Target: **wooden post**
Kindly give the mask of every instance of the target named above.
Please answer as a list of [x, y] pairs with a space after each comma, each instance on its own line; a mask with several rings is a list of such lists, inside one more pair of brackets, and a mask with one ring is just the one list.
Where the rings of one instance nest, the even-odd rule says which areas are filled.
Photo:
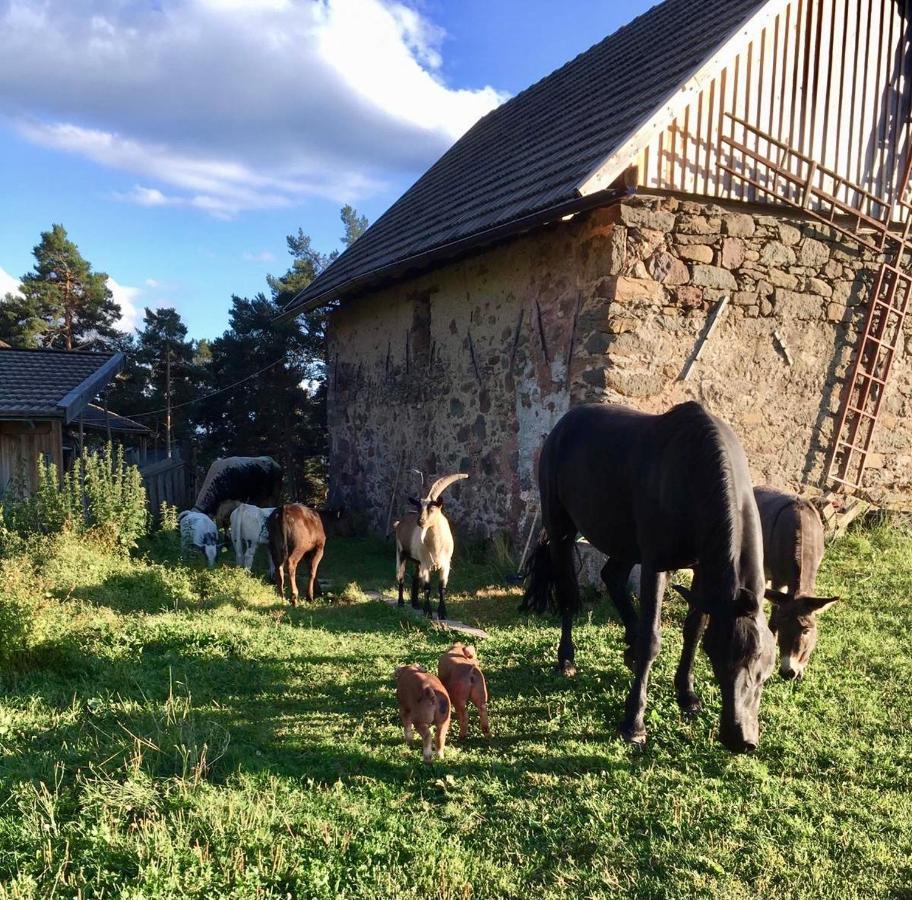
[[171, 430], [172, 426], [171, 409], [171, 350], [169, 345], [166, 352], [166, 455], [168, 459], [172, 459], [172, 437]]
[[700, 358], [704, 350], [709, 339], [712, 335], [719, 322], [721, 315], [728, 303], [729, 297], [726, 295], [720, 299], [711, 314], [705, 332], [699, 342], [695, 352], [687, 363], [679, 379], [680, 381], [684, 381], [688, 380], [696, 363]]
[[385, 534], [388, 536], [390, 532], [394, 505], [401, 473], [403, 467], [406, 454], [405, 448], [403, 449], [396, 473], [388, 510], [388, 513]]

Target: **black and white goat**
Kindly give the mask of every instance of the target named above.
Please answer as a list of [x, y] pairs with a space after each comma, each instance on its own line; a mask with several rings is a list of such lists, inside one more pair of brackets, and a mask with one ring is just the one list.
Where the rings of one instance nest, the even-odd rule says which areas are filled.
[[431, 617], [430, 584], [431, 574], [435, 571], [439, 572], [439, 589], [438, 620], [446, 619], [445, 595], [454, 547], [454, 539], [447, 519], [442, 511], [443, 503], [439, 496], [451, 483], [468, 478], [468, 474], [450, 474], [437, 479], [423, 498], [409, 498], [409, 502], [415, 509], [393, 524], [396, 541], [396, 574], [398, 585], [398, 602], [400, 606], [404, 605], [403, 595], [406, 564], [410, 561], [415, 564], [410, 602], [415, 609], [419, 608], [418, 596], [419, 587], [423, 587], [425, 595], [424, 614]]
[[210, 568], [214, 566], [219, 549], [218, 530], [214, 521], [207, 514], [194, 510], [185, 510], [179, 514], [178, 521], [181, 540], [181, 548], [184, 553], [191, 549], [195, 549], [204, 555]]

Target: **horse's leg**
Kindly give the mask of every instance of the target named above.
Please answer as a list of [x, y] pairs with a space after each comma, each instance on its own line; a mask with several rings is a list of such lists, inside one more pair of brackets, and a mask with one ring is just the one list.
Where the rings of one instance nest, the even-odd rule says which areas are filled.
[[561, 614], [561, 635], [558, 651], [558, 670], [568, 676], [576, 675], [575, 648], [572, 639], [572, 624], [579, 607], [579, 597], [577, 576], [573, 554], [574, 539], [570, 536], [562, 539], [552, 540], [549, 545], [558, 601]]
[[634, 564], [620, 560], [609, 559], [601, 571], [601, 576], [611, 599], [622, 620], [624, 626], [626, 647], [624, 657], [626, 665], [633, 671], [635, 661], [635, 646], [637, 630], [637, 614], [628, 590], [628, 580]]
[[634, 680], [626, 702], [625, 717], [621, 726], [621, 734], [629, 742], [639, 745], [645, 744], [646, 736], [644, 721], [649, 675], [653, 663], [660, 649], [661, 633], [661, 604], [666, 582], [666, 574], [655, 570], [652, 566], [643, 563], [640, 602], [640, 613], [637, 634]]
[[699, 642], [709, 618], [695, 606], [690, 606], [683, 628], [683, 645], [681, 657], [674, 680], [678, 704], [683, 715], [690, 716], [698, 714], [701, 709], [701, 700], [694, 692], [693, 673], [693, 666]]

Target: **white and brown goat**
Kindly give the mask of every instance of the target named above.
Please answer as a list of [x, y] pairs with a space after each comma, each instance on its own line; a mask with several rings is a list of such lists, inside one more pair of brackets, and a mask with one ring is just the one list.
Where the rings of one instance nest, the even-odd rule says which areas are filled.
[[437, 479], [421, 499], [411, 497], [408, 502], [416, 509], [394, 523], [396, 542], [396, 574], [398, 585], [398, 602], [400, 606], [405, 605], [403, 596], [406, 565], [410, 560], [415, 566], [411, 594], [411, 605], [419, 609], [418, 592], [423, 587], [425, 597], [424, 608], [425, 615], [431, 617], [430, 584], [431, 574], [435, 571], [439, 572], [439, 589], [438, 620], [446, 619], [445, 595], [454, 547], [454, 541], [448, 521], [442, 511], [441, 493], [454, 482], [468, 478], [468, 474], [450, 474]]

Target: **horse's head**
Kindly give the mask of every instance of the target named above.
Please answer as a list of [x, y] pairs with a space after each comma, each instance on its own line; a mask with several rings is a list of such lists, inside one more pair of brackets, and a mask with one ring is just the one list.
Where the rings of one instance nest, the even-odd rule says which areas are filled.
[[732, 752], [750, 752], [759, 745], [759, 709], [763, 686], [772, 673], [775, 663], [775, 640], [763, 614], [758, 595], [744, 587], [737, 588], [733, 597], [724, 603], [714, 602], [700, 592], [675, 587], [689, 602], [710, 616], [703, 643], [722, 693], [722, 710], [719, 736], [722, 743]]
[[803, 677], [804, 672], [817, 641], [817, 615], [838, 601], [839, 597], [812, 597], [767, 590], [766, 596], [772, 603], [772, 612], [770, 618], [770, 628], [777, 638], [780, 651], [780, 673], [783, 678], [790, 680]]

